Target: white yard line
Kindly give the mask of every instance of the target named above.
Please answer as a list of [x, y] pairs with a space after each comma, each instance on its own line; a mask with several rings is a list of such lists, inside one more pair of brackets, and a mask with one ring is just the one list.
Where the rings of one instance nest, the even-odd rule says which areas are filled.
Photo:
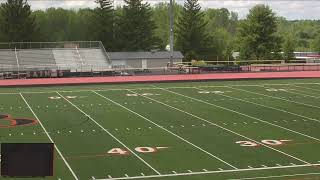
[[49, 139], [53, 144], [54, 142], [54, 146], [60, 156], [71, 173], [73, 175], [74, 179], [78, 180], [78, 178], [67, 161], [66, 160], [51, 137], [44, 126], [29, 104], [22, 94], [21, 92], [20, 95], [23, 100], [34, 116], [39, 123], [42, 128]]
[[[310, 94], [304, 94], [305, 92], [301, 90], [293, 90], [291, 91], [286, 91], [289, 93], [300, 95], [306, 97], [311, 97], [317, 99], [319, 99], [320, 97], [319, 96], [315, 96]], [[299, 91], [297, 92], [291, 92], [293, 91]], [[303, 93], [298, 93], [298, 92], [302, 92]]]
[[[226, 97], [233, 99], [244, 102], [253, 104], [259, 106], [283, 112], [307, 119], [315, 121], [320, 122], [319, 120], [308, 117], [294, 113], [290, 112], [280, 109], [264, 105], [249, 101], [234, 97], [226, 95], [220, 94], [218, 95]], [[303, 136], [320, 142], [320, 139], [297, 131], [293, 130], [290, 129], [282, 126], [271, 123], [258, 118], [256, 118], [254, 119], [264, 123], [280, 128]], [[196, 89], [200, 90], [204, 90], [205, 89], [195, 88]]]
[[[282, 154], [286, 156], [296, 160], [307, 164], [311, 164], [311, 163], [286, 153], [274, 148], [267, 145], [254, 140], [250, 138], [238, 133], [226, 128], [214, 123], [210, 121], [195, 115], [177, 108], [169, 105], [165, 105], [168, 106], [169, 106], [176, 110], [184, 113], [201, 120], [216, 126], [227, 131], [242, 137], [256, 143], [268, 148], [272, 150]], [[260, 120], [260, 119], [247, 115], [237, 111], [233, 110], [217, 105], [211, 103], [195, 98], [188, 96], [172, 91], [164, 89], [162, 90], [187, 98], [200, 102], [216, 107], [222, 109], [247, 117], [252, 118], [250, 119]], [[166, 104], [164, 103], [160, 102], [164, 105]]]
[[94, 91], [92, 92], [103, 98], [111, 102], [128, 111], [149, 122], [154, 125], [158, 127], [181, 140], [194, 147], [212, 157], [229, 166], [234, 169], [239, 169], [229, 163], [216, 156], [200, 147], [192, 143], [178, 135], [167, 129], [162, 126], [161, 126], [144, 116], [122, 105]]
[[73, 106], [78, 110], [92, 121], [102, 129], [114, 139], [124, 147], [127, 149], [135, 156], [146, 165], [156, 173], [159, 175], [161, 175], [161, 173], [153, 167], [137, 154], [132, 150], [116, 137], [106, 129], [99, 123], [94, 119], [82, 110], [76, 105], [62, 95], [58, 92], [56, 92], [57, 94]]
[[[313, 88], [301, 86], [299, 86], [293, 84], [291, 85], [299, 88], [301, 88], [311, 90], [320, 92], [320, 89], [315, 89]], [[320, 86], [318, 87], [320, 88]]]
[[227, 87], [235, 90], [236, 90], [245, 92], [258, 95], [268, 97], [275, 99], [276, 99], [289, 102], [302, 105], [306, 106], [320, 109], [320, 107], [318, 106], [308, 104], [295, 101], [286, 99], [286, 98], [279, 97], [268, 95], [261, 93], [254, 92], [247, 90], [236, 88], [229, 86]]
[[228, 179], [231, 180], [245, 180], [260, 179], [264, 179], [277, 178], [286, 177], [290, 177], [305, 176], [316, 175], [320, 175], [320, 173], [306, 173], [302, 174], [294, 174], [286, 175], [270, 176], [266, 176], [262, 177], [264, 176], [256, 177], [243, 178], [237, 179]]
[[[302, 165], [288, 166], [284, 166], [278, 167], [280, 166], [272, 167], [255, 168], [249, 169], [251, 168], [245, 169], [230, 170], [216, 171], [206, 171], [187, 173], [166, 174], [160, 175], [141, 176], [124, 177], [116, 178], [96, 179], [99, 180], [121, 180], [140, 179], [145, 179], [156, 178], [169, 177], [188, 176], [197, 175], [216, 174], [226, 173], [239, 172], [261, 171], [263, 170], [282, 169], [294, 168], [305, 167], [312, 167], [319, 166], [320, 164], [313, 164], [309, 165]], [[315, 175], [320, 174], [320, 173], [311, 173]], [[305, 175], [311, 175], [310, 173], [306, 173]]]
[[[230, 87], [228, 86], [235, 87], [247, 87], [254, 86], [273, 85], [294, 85], [296, 84], [301, 85], [305, 84], [320, 85], [320, 83], [291, 83], [289, 84], [267, 84], [253, 85], [247, 84], [249, 85], [231, 85], [229, 84], [217, 86], [206, 85], [182, 86], [164, 87], [161, 89], [175, 89], [182, 88], [180, 89], [186, 88], [186, 89], [190, 88], [199, 87]], [[75, 90], [61, 90], [51, 91], [53, 90], [47, 91], [25, 91], [21, 93], [27, 94], [26, 93], [30, 94], [37, 93], [56, 93], [57, 91], [60, 92], [82, 92], [101, 91], [115, 91], [119, 90], [120, 91], [126, 90], [129, 88], [123, 88], [125, 89], [119, 88], [112, 88], [108, 89], [93, 89]], [[138, 88], [139, 87], [130, 89], [133, 90], [146, 90], [159, 89], [161, 88], [157, 87], [151, 88], [152, 87], [146, 88], [142, 88], [144, 87]], [[1, 94], [18, 94], [21, 92], [13, 93], [9, 93], [3, 92], [5, 93], [0, 93]], [[89, 86], [90, 86], [90, 84], [86, 84]]]

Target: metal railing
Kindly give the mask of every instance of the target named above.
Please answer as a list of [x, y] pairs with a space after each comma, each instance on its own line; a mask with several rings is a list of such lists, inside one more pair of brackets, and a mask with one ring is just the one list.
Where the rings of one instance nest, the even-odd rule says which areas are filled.
[[45, 49], [68, 48], [75, 48], [76, 46], [79, 48], [101, 48], [100, 41], [61, 41], [59, 42], [0, 42], [0, 49]]

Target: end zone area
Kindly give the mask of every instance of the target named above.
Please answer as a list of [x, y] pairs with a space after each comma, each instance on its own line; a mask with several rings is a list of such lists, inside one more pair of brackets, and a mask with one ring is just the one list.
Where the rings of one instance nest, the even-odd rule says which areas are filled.
[[169, 180], [184, 179], [188, 180], [227, 179], [320, 179], [320, 132], [320, 103], [319, 99], [320, 79], [291, 79], [289, 80], [267, 80], [167, 83], [104, 85], [95, 85], [44, 87], [6, 88], [0, 89], [0, 133], [2, 142], [54, 142], [56, 146], [55, 176], [47, 179], [65, 180], [74, 179], [162, 179]]

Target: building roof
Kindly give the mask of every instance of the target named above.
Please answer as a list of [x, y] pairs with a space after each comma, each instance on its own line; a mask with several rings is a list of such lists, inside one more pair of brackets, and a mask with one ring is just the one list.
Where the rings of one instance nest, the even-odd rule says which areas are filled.
[[[157, 51], [155, 52], [110, 52], [108, 53], [110, 57], [111, 60], [129, 60], [146, 59], [169, 59], [170, 57], [170, 52], [168, 51]], [[173, 56], [174, 59], [182, 59], [183, 57], [182, 53], [179, 51], [174, 51]]]

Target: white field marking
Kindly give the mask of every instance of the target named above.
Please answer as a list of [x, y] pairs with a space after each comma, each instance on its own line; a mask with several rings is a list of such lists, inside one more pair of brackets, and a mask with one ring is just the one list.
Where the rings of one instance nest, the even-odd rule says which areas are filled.
[[108, 175], [108, 178], [111, 179], [113, 177], [110, 175]]
[[[267, 108], [274, 110], [280, 111], [285, 113], [293, 115], [304, 118], [315, 121], [320, 122], [319, 120], [308, 117], [298, 114], [281, 109], [272, 107], [257, 103], [250, 101], [245, 100], [238, 98], [226, 95], [219, 94], [221, 95], [219, 96], [226, 96], [230, 98], [235, 99], [239, 101], [243, 101], [244, 102], [253, 104], [259, 106]], [[293, 130], [285, 127], [268, 122], [258, 118], [252, 117], [253, 118], [259, 121], [276, 127], [292, 132], [309, 138], [315, 140], [320, 141], [320, 139], [318, 138], [313, 137], [303, 133], [296, 131]], [[288, 121], [284, 120], [282, 121], [286, 122]], [[198, 89], [197, 87], [196, 89]]]
[[[294, 93], [299, 94], [303, 95], [301, 96], [307, 97], [305, 96], [311, 97], [315, 97], [313, 98], [319, 99], [320, 97], [318, 96], [315, 95], [317, 94], [313, 94], [317, 92], [307, 92], [304, 90], [300, 90], [294, 89], [294, 91], [300, 92], [302, 92], [300, 93], [296, 93], [296, 92]], [[300, 94], [304, 93], [308, 93], [306, 94]]]
[[281, 166], [283, 165], [277, 164], [275, 165], [280, 166]]
[[159, 171], [154, 168], [148, 163], [138, 155], [132, 150], [116, 137], [106, 129], [99, 123], [89, 115], [82, 110], [77, 106], [74, 104], [69, 100], [63, 96], [58, 92], [55, 92], [69, 103], [83, 114], [86, 116], [98, 126], [102, 129], [114, 139], [124, 147], [128, 150], [134, 155], [141, 161], [151, 169], [159, 175], [162, 174]]
[[175, 174], [177, 174], [177, 172], [175, 171], [171, 171]]
[[282, 142], [289, 142], [293, 140], [291, 140], [279, 140]]
[[305, 89], [316, 91], [320, 92], [320, 90], [319, 89], [309, 88], [311, 87], [298, 86], [293, 84], [292, 86], [293, 86]]
[[190, 171], [189, 169], [188, 172], [192, 173], [191, 169]]
[[145, 176], [145, 174], [143, 173], [139, 173], [143, 176]]
[[286, 99], [287, 98], [278, 97], [264, 94], [260, 93], [258, 93], [242, 89], [236, 88], [229, 86], [228, 88], [234, 89], [236, 90], [245, 92], [258, 95], [268, 97], [275, 99], [277, 99], [293, 103], [302, 105], [306, 106], [320, 109], [320, 107], [318, 106], [308, 104], [295, 101]]
[[168, 149], [170, 147], [156, 147], [158, 150], [163, 149]]
[[128, 174], [125, 174], [125, 177], [129, 177]]
[[[223, 160], [207, 151], [196, 145], [185, 139], [178, 135], [167, 129], [162, 126], [161, 126], [144, 116], [122, 105], [100, 94], [94, 91], [93, 91], [94, 93], [103, 98], [115, 104], [132, 113], [143, 119], [160, 128], [165, 131], [181, 140], [194, 147], [210, 156], [220, 161], [233, 168], [234, 169], [239, 169], [234, 166]], [[128, 90], [131, 92], [135, 93], [135, 92]]]
[[217, 168], [221, 171], [223, 171], [223, 169], [221, 168]]
[[[276, 84], [270, 83], [272, 84], [250, 85], [251, 84], [243, 85], [235, 85], [229, 84], [217, 86], [210, 85], [196, 86], [189, 86], [165, 87], [161, 88], [164, 89], [177, 89], [181, 88], [182, 89], [186, 88], [186, 89], [190, 88], [199, 87], [230, 87], [228, 86], [237, 87], [248, 87], [253, 86], [272, 85], [309, 85], [307, 84], [314, 85], [320, 85], [320, 83], [292, 83], [288, 84], [284, 83], [280, 84]], [[126, 89], [116, 88], [112, 88], [108, 89], [94, 89], [76, 90], [65, 90], [47, 91], [26, 91], [21, 93], [29, 94], [37, 94], [45, 93], [43, 94], [50, 93], [63, 92], [69, 93], [78, 92], [83, 92], [102, 91], [120, 91], [127, 90], [127, 87]], [[148, 87], [150, 88], [134, 88], [130, 90], [143, 90], [162, 89], [158, 87], [153, 87], [155, 88]], [[19, 95], [20, 93], [20, 92], [15, 93], [3, 92], [4, 93], [0, 93], [1, 96], [1, 94], [8, 95]]]
[[269, 166], [263, 165], [260, 166], [264, 167], [268, 167]]
[[208, 172], [208, 170], [207, 169], [203, 169], [203, 171]]
[[243, 178], [239, 179], [228, 179], [231, 180], [245, 180], [260, 179], [264, 179], [275, 178], [286, 177], [290, 177], [303, 176], [318, 175], [320, 174], [320, 173], [306, 173], [304, 174], [296, 174], [284, 175], [272, 176], [256, 177]]
[[96, 177], [92, 176], [92, 180], [95, 180], [95, 178]]
[[248, 168], [253, 169], [253, 168], [254, 167], [248, 166]]
[[27, 101], [22, 94], [21, 92], [20, 95], [21, 97], [25, 103], [36, 119], [39, 123], [42, 128], [51, 142], [53, 143], [55, 148], [62, 159], [68, 168], [72, 175], [73, 175], [74, 179], [78, 180], [78, 178], [67, 161], [66, 160], [51, 137], [48, 133], [46, 129], [43, 125], [42, 123], [31, 107]]
[[[320, 164], [312, 164], [310, 165], [301, 165], [291, 166], [287, 166], [277, 167], [279, 166], [273, 167], [254, 168], [252, 169], [248, 168], [248, 169], [227, 170], [221, 171], [205, 171], [207, 169], [203, 169], [204, 171], [190, 173], [165, 174], [161, 175], [140, 176], [124, 177], [108, 179], [96, 179], [99, 180], [120, 180], [139, 179], [147, 179], [154, 178], [171, 177], [186, 176], [197, 175], [214, 174], [218, 174], [234, 172], [242, 172], [259, 171], [263, 170], [282, 169], [294, 168], [305, 167], [310, 167], [319, 166]], [[320, 173], [314, 173], [316, 174], [320, 174]]]
[[[204, 121], [229, 132], [237, 135], [244, 138], [261, 145], [275, 151], [284, 155], [292, 158], [299, 161], [308, 164], [312, 164], [308, 162], [296, 157], [286, 153], [274, 148], [267, 145], [254, 140], [250, 138], [231, 130], [214, 123], [210, 121], [195, 115], [177, 108], [171, 106], [164, 103], [158, 101], [159, 103], [177, 110], [178, 111], [182, 112], [198, 119]], [[172, 91], [164, 89], [164, 91], [170, 92], [177, 95], [192, 99], [196, 101], [204, 103], [222, 109], [247, 117], [252, 118], [250, 119], [255, 119], [260, 121], [260, 119], [244, 114], [237, 111], [232, 110], [224, 107], [207, 102], [196, 98], [191, 97]], [[152, 98], [143, 96], [146, 98], [148, 98], [152, 99]], [[157, 101], [156, 99], [155, 101]]]
[[[296, 92], [288, 91], [286, 92], [289, 93], [300, 95], [304, 97], [310, 97], [318, 99], [320, 98], [319, 96], [315, 96], [308, 94], [302, 94], [304, 93], [305, 92], [300, 90], [296, 90], [294, 91], [299, 91], [297, 92]], [[302, 92], [303, 92], [303, 93], [297, 93], [300, 92]]]

